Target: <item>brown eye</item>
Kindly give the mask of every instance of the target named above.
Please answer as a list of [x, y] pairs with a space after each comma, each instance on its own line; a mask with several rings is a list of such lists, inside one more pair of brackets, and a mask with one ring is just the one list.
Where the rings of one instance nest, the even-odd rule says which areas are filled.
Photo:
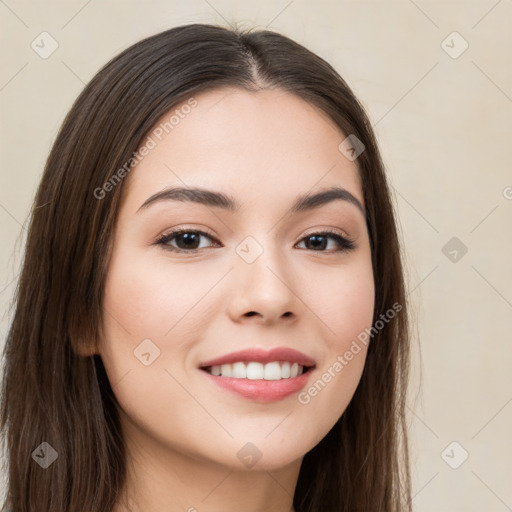
[[[349, 251], [355, 248], [355, 245], [353, 240], [346, 238], [335, 232], [322, 232], [320, 233], [312, 233], [305, 237], [302, 241], [306, 241], [306, 249], [312, 250], [318, 252], [338, 252]], [[339, 248], [332, 251], [325, 251], [330, 239], [334, 240]]]
[[[213, 240], [212, 236], [205, 232], [200, 230], [184, 229], [174, 231], [163, 236], [156, 243], [165, 246], [165, 249], [177, 252], [197, 252], [205, 246], [200, 247], [201, 239], [203, 237]], [[172, 240], [175, 244], [171, 244]]]
[[[213, 236], [204, 231], [188, 229], [180, 229], [164, 235], [158, 239], [157, 244], [164, 246], [165, 249], [175, 252], [192, 253], [198, 252], [202, 249], [208, 247], [208, 245], [201, 247], [201, 239], [206, 238], [212, 241], [219, 246]], [[306, 249], [311, 251], [333, 253], [350, 251], [355, 248], [354, 241], [343, 236], [335, 232], [321, 232], [310, 234], [302, 239], [301, 243], [305, 241]], [[334, 240], [337, 249], [325, 250], [329, 245], [329, 240]]]

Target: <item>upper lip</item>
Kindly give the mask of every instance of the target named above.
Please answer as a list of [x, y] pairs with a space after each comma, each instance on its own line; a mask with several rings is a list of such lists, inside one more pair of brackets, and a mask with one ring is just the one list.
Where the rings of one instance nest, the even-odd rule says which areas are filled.
[[246, 361], [265, 363], [276, 361], [286, 361], [308, 367], [315, 366], [315, 361], [303, 353], [291, 348], [283, 347], [279, 347], [269, 350], [265, 350], [258, 348], [254, 348], [233, 352], [204, 362], [199, 365], [202, 368], [216, 365], [229, 364], [237, 362]]

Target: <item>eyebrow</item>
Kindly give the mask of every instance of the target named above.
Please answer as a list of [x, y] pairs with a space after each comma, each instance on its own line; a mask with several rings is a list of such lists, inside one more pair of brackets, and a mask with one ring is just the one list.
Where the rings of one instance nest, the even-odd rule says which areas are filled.
[[[198, 187], [184, 188], [186, 187], [170, 187], [158, 192], [151, 196], [141, 205], [137, 211], [148, 208], [151, 205], [163, 201], [174, 201], [191, 202], [232, 212], [239, 210], [241, 206], [236, 199], [229, 195], [219, 192]], [[313, 210], [337, 200], [345, 201], [357, 207], [366, 219], [366, 214], [365, 209], [361, 203], [354, 195], [344, 188], [338, 187], [333, 187], [316, 193], [306, 193], [297, 197], [290, 210], [290, 214]]]

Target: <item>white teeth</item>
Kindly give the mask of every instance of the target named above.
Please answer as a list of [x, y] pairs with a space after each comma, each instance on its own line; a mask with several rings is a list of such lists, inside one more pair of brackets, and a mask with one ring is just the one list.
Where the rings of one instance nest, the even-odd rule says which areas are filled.
[[245, 379], [247, 376], [247, 371], [245, 365], [241, 362], [237, 362], [232, 365], [231, 377], [236, 378], [240, 378]]
[[274, 361], [264, 364], [257, 362], [251, 362], [247, 363], [241, 362], [230, 364], [217, 365], [210, 367], [207, 371], [215, 376], [229, 377], [242, 379], [257, 380], [278, 380], [296, 377], [303, 374], [304, 367], [296, 363]]
[[284, 378], [289, 378], [290, 376], [290, 363], [288, 362], [283, 362], [281, 366], [281, 377]]
[[262, 363], [256, 362], [250, 362], [247, 366], [247, 379], [254, 380], [263, 379], [264, 377], [264, 368]]
[[264, 368], [264, 373], [263, 378], [266, 380], [279, 380], [283, 377], [282, 376], [281, 368], [278, 362], [270, 362], [272, 363], [267, 363]]
[[221, 374], [222, 376], [231, 377], [232, 369], [232, 365], [228, 364], [223, 364], [221, 367]]

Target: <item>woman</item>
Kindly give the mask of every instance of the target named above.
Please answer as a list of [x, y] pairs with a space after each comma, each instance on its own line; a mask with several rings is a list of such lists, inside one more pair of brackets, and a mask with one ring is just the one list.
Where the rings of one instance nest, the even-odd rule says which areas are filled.
[[128, 48], [99, 71], [76, 100], [52, 148], [33, 208], [13, 319], [6, 343], [1, 422], [5, 440], [9, 479], [5, 507], [19, 512], [230, 511], [257, 512], [410, 511], [410, 490], [405, 413], [409, 334], [402, 267], [394, 216], [384, 170], [370, 122], [351, 90], [328, 63], [291, 40], [272, 31], [242, 31], [196, 24], [163, 31]]

